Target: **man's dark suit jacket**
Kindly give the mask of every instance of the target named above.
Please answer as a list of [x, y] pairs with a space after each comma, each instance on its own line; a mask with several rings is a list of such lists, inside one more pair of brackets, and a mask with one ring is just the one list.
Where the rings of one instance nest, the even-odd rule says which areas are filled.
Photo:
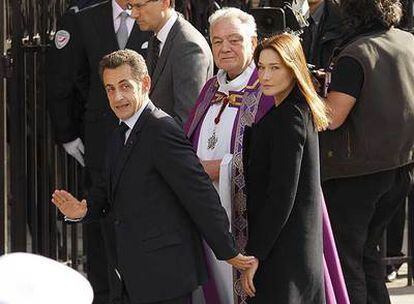
[[201, 236], [206, 240], [219, 259], [226, 260], [237, 255], [234, 242], [229, 230], [229, 224], [226, 213], [220, 203], [219, 198], [208, 176], [204, 171], [191, 145], [186, 138], [181, 128], [170, 116], [158, 109], [150, 102], [141, 115], [121, 151], [117, 153], [116, 144], [119, 134], [115, 131], [108, 145], [105, 177], [99, 187], [95, 187], [88, 198], [88, 210], [85, 221], [99, 217], [106, 216], [113, 225], [115, 238], [112, 244], [115, 248], [117, 259], [117, 268], [120, 272], [128, 294], [132, 303], [147, 303], [176, 298], [188, 294], [206, 281], [206, 271], [204, 263]]
[[[152, 82], [150, 94], [151, 99], [157, 107], [159, 107], [173, 117], [179, 124], [183, 124], [187, 119], [190, 110], [194, 105], [201, 90], [205, 83], [212, 77], [214, 67], [212, 54], [209, 46], [205, 38], [187, 21], [180, 15], [169, 32], [156, 66], [151, 77]], [[148, 53], [147, 62], [151, 62], [154, 55], [152, 49], [152, 40], [151, 38]]]
[[[82, 9], [78, 13], [68, 15], [59, 30], [65, 30], [70, 36], [67, 45], [59, 49], [53, 44], [49, 53], [48, 70], [49, 75], [48, 84], [48, 103], [57, 142], [64, 143], [72, 141], [78, 137], [82, 138], [85, 146], [85, 160], [92, 183], [96, 183], [104, 167], [104, 152], [107, 138], [116, 127], [118, 121], [109, 107], [105, 91], [101, 80], [98, 74], [98, 65], [103, 56], [119, 49], [113, 24], [112, 1], [107, 1]], [[87, 238], [88, 276], [94, 289], [96, 303], [107, 303], [106, 295], [108, 287], [102, 237], [99, 225], [95, 223], [86, 228]], [[149, 33], [140, 31], [139, 27], [135, 24], [130, 34], [126, 47], [134, 50], [145, 56], [147, 50], [140, 47], [149, 39]], [[105, 231], [104, 236], [110, 233]], [[112, 263], [111, 258], [107, 260]], [[110, 280], [112, 285], [114, 280]]]

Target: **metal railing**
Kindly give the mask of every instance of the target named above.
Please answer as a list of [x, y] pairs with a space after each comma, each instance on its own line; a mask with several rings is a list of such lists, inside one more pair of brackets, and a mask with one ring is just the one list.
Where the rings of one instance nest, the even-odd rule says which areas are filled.
[[56, 26], [56, 21], [66, 8], [67, 1], [25, 0], [0, 0], [0, 11], [3, 15], [0, 38], [2, 52], [0, 74], [0, 159], [1, 165], [0, 184], [0, 254], [19, 251], [36, 253], [69, 263], [76, 268], [82, 255], [79, 235], [81, 231], [81, 225], [67, 225], [58, 219], [56, 208], [50, 202], [51, 194], [56, 187], [64, 187], [78, 194], [82, 171], [73, 160], [68, 158], [61, 148], [55, 145], [52, 136], [50, 119], [47, 112], [46, 99], [46, 54], [50, 38]]
[[6, 65], [2, 58], [6, 50], [5, 42], [6, 26], [6, 18], [5, 1], [0, 0], [0, 59], [1, 57], [0, 66], [0, 254], [4, 253], [6, 240], [7, 226], [7, 210], [6, 193], [7, 189], [6, 178], [7, 167], [6, 158], [6, 92], [5, 88], [6, 86], [6, 81], [3, 77], [5, 74], [4, 68]]

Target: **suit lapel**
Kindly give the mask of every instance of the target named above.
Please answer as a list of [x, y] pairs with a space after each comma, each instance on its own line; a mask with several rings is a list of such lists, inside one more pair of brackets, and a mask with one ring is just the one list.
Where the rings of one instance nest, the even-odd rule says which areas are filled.
[[142, 113], [132, 130], [129, 136], [127, 141], [114, 161], [116, 164], [114, 167], [111, 178], [111, 188], [112, 198], [115, 198], [116, 191], [120, 178], [133, 149], [138, 143], [141, 137], [141, 132], [150, 114], [156, 107], [150, 102], [149, 103]]
[[[158, 60], [153, 74], [152, 79], [151, 93], [156, 86], [158, 80], [164, 69], [171, 50], [173, 45], [173, 40], [180, 28], [181, 16], [178, 16], [178, 18], [169, 32], [161, 53], [161, 55]], [[150, 52], [150, 54], [152, 49], [151, 47]]]
[[101, 42], [108, 45], [108, 49], [115, 50], [119, 49], [114, 28], [112, 10], [112, 2], [108, 1], [108, 2], [101, 6], [101, 10], [94, 15], [94, 24], [96, 29], [96, 33], [97, 33]]
[[116, 147], [116, 142], [113, 137], [118, 135], [116, 134], [117, 135], [113, 135], [107, 148], [106, 163], [106, 172], [105, 170], [106, 178], [106, 188], [109, 199], [109, 203], [112, 204], [113, 200], [113, 191], [112, 193], [113, 185], [113, 179], [114, 165], [116, 160], [117, 160], [115, 151], [114, 150], [115, 145]]
[[139, 27], [135, 21], [134, 25], [130, 34], [125, 48], [136, 50], [141, 53], [142, 49], [141, 50], [142, 44], [146, 41], [147, 33], [148, 32], [144, 32], [140, 31]]

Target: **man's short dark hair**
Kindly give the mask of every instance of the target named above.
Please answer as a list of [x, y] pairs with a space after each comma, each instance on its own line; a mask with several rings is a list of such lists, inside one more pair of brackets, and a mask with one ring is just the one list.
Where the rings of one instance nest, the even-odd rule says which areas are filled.
[[351, 28], [355, 29], [360, 28], [371, 28], [377, 25], [381, 25], [387, 28], [398, 25], [402, 17], [402, 5], [400, 0], [347, 0], [345, 1], [341, 1], [341, 9], [347, 24]]
[[109, 54], [103, 57], [99, 64], [99, 74], [102, 80], [103, 78], [103, 74], [104, 70], [109, 69], [114, 69], [126, 64], [130, 66], [132, 73], [133, 77], [137, 80], [141, 80], [145, 75], [148, 75], [148, 70], [144, 58], [139, 54], [132, 50], [126, 49], [124, 50], [119, 50]]

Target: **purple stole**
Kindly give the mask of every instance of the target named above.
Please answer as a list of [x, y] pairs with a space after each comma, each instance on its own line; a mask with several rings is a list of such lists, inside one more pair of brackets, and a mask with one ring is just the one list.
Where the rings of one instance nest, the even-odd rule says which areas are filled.
[[[233, 153], [232, 174], [232, 187], [231, 191], [232, 197], [232, 231], [239, 249], [242, 253], [247, 243], [248, 230], [246, 206], [246, 199], [244, 173], [242, 160], [243, 142], [243, 136], [245, 128], [261, 120], [274, 104], [274, 98], [262, 95], [256, 69], [252, 75], [244, 91], [241, 104], [235, 119], [232, 132], [231, 145], [231, 153]], [[350, 304], [346, 288], [326, 207], [322, 196], [323, 221], [324, 269], [326, 304]], [[218, 90], [217, 77], [212, 77], [204, 86], [195, 104], [184, 127], [185, 132], [196, 150], [197, 148], [202, 122]], [[209, 270], [209, 280], [203, 287], [205, 298], [207, 304], [228, 304], [220, 303], [216, 285]], [[241, 288], [240, 279], [241, 273], [233, 269], [233, 277], [235, 304], [246, 304], [247, 296]]]

